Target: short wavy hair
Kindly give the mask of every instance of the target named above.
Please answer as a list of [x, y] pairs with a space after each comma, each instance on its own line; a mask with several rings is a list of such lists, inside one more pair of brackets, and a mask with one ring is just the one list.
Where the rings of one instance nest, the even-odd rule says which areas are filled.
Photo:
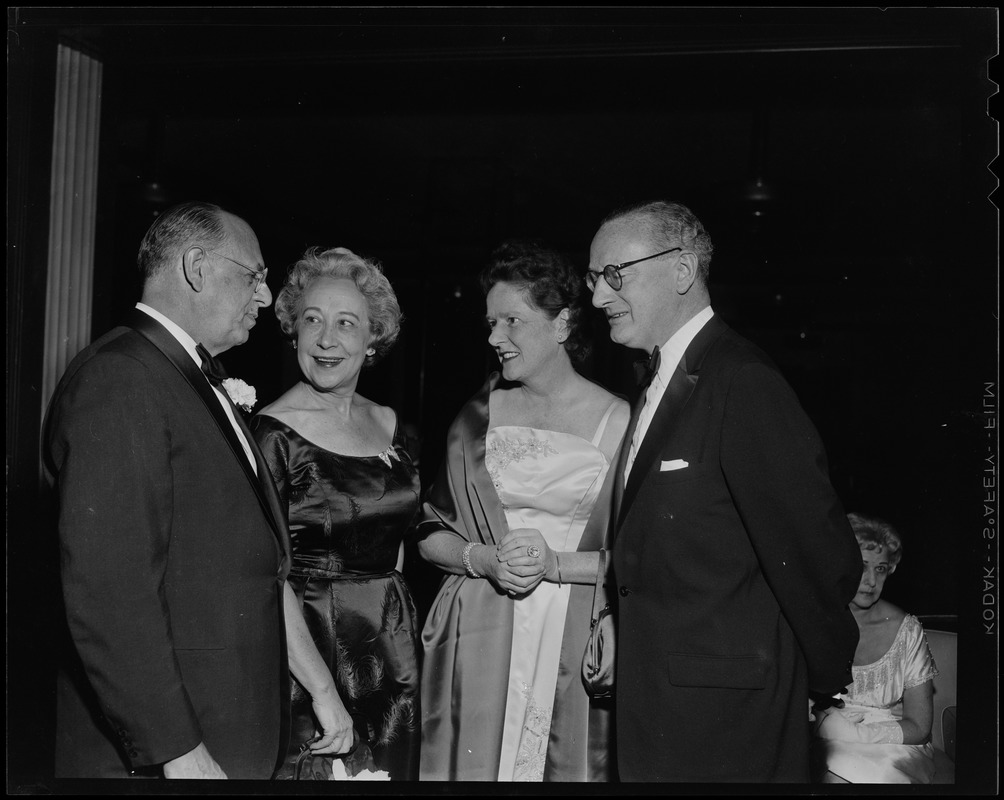
[[661, 200], [625, 206], [611, 213], [602, 221], [601, 226], [619, 219], [637, 220], [651, 239], [654, 245], [662, 249], [669, 249], [678, 246], [696, 253], [698, 259], [698, 277], [706, 288], [709, 284], [710, 270], [714, 248], [710, 235], [696, 215], [687, 207], [679, 203]]
[[137, 264], [141, 277], [145, 282], [157, 275], [180, 248], [199, 242], [213, 248], [218, 248], [226, 241], [227, 232], [223, 217], [225, 212], [220, 206], [210, 203], [193, 201], [177, 205], [163, 212], [148, 229], [141, 242], [137, 257]]
[[569, 310], [567, 329], [568, 335], [563, 345], [573, 363], [581, 363], [591, 352], [589, 316], [584, 305], [583, 279], [565, 256], [535, 240], [509, 240], [497, 247], [480, 276], [481, 289], [486, 295], [496, 284], [505, 282], [519, 287], [531, 304], [553, 321], [565, 307]]
[[375, 355], [366, 357], [366, 364], [372, 364], [381, 359], [393, 346], [401, 329], [402, 314], [395, 292], [378, 262], [360, 256], [345, 248], [325, 248], [320, 246], [308, 248], [300, 259], [290, 268], [284, 285], [275, 302], [275, 312], [284, 335], [290, 340], [295, 340], [303, 296], [308, 287], [317, 279], [324, 277], [350, 279], [366, 299], [369, 315], [370, 331], [374, 338], [370, 345], [375, 351]]
[[847, 516], [861, 549], [881, 553], [885, 550], [891, 570], [895, 569], [902, 557], [902, 540], [899, 534], [891, 524], [882, 519], [851, 512]]

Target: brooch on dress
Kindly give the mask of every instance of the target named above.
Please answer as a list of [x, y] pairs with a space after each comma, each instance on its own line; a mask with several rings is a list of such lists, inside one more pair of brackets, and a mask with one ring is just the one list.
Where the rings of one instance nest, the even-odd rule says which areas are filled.
[[395, 449], [391, 445], [387, 450], [377, 455], [385, 464], [388, 468], [392, 466], [391, 461], [392, 458], [397, 461], [401, 460]]

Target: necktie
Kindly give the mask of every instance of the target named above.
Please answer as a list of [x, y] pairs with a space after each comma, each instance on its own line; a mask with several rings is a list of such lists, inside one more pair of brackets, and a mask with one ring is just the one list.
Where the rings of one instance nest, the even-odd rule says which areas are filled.
[[202, 362], [201, 367], [203, 372], [211, 384], [215, 387], [219, 387], [222, 383], [228, 377], [225, 369], [221, 363], [209, 353], [203, 345], [199, 343], [196, 348]]
[[639, 388], [641, 392], [645, 391], [658, 371], [661, 359], [659, 347], [655, 347], [650, 357], [647, 361], [641, 360], [635, 362], [636, 376]]
[[225, 398], [226, 412], [234, 431], [256, 474], [260, 474], [260, 470], [255, 453], [248, 444], [251, 438], [251, 434], [239, 413], [234, 413], [236, 407], [230, 398], [229, 393], [223, 389], [222, 384], [228, 377], [225, 369], [221, 363], [211, 355], [202, 344], [198, 342], [196, 349], [201, 361], [201, 369], [213, 387]]
[[[638, 444], [633, 438], [643, 409], [646, 403], [646, 391], [658, 371], [661, 358], [659, 348], [655, 347], [648, 362], [641, 360], [635, 363], [638, 370], [637, 377], [639, 381], [639, 395], [633, 407], [617, 467], [619, 476], [624, 476], [629, 465], [633, 463]], [[623, 479], [618, 481], [615, 487], [615, 515], [619, 513], [619, 504], [621, 492], [625, 481]], [[617, 516], [614, 520], [616, 525]]]

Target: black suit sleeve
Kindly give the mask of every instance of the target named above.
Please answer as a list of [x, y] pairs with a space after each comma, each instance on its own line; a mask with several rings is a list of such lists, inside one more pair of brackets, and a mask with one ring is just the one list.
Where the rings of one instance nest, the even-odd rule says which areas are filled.
[[800, 645], [808, 664], [810, 690], [833, 695], [852, 683], [850, 667], [858, 639], [858, 628], [848, 608], [860, 580], [862, 565], [859, 549], [841, 504], [830, 482], [825, 452], [820, 437], [791, 389], [776, 370], [764, 364], [752, 363], [739, 368], [731, 383], [723, 422], [721, 456], [723, 473], [764, 575]]

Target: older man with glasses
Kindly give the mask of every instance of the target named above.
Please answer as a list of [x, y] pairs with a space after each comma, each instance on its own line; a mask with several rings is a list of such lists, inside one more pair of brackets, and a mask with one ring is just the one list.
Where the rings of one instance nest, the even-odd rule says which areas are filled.
[[[58, 495], [62, 583], [67, 623], [67, 658], [60, 665], [57, 687], [56, 778], [150, 777], [270, 779], [284, 754], [288, 738], [289, 665], [322, 661], [311, 643], [284, 639], [284, 606], [296, 601], [285, 581], [290, 561], [290, 536], [271, 476], [238, 406], [250, 406], [249, 386], [229, 383], [215, 356], [246, 341], [259, 313], [272, 300], [257, 238], [247, 222], [215, 205], [194, 202], [171, 208], [155, 221], [140, 244], [138, 264], [143, 281], [142, 298], [121, 325], [88, 346], [71, 362], [51, 401], [45, 426], [45, 463]], [[333, 710], [314, 705], [323, 726]]]
[[620, 210], [605, 218], [592, 242], [586, 283], [609, 323], [612, 341], [650, 355], [650, 373], [624, 438], [612, 508], [613, 554], [617, 608], [616, 723], [619, 777], [626, 781], [725, 782], [808, 782], [809, 693], [828, 703], [851, 683], [851, 662], [859, 633], [847, 605], [857, 589], [862, 564], [853, 534], [829, 479], [822, 442], [791, 388], [767, 356], [728, 327], [712, 309], [708, 285], [713, 246], [708, 232], [689, 208], [661, 200]]

